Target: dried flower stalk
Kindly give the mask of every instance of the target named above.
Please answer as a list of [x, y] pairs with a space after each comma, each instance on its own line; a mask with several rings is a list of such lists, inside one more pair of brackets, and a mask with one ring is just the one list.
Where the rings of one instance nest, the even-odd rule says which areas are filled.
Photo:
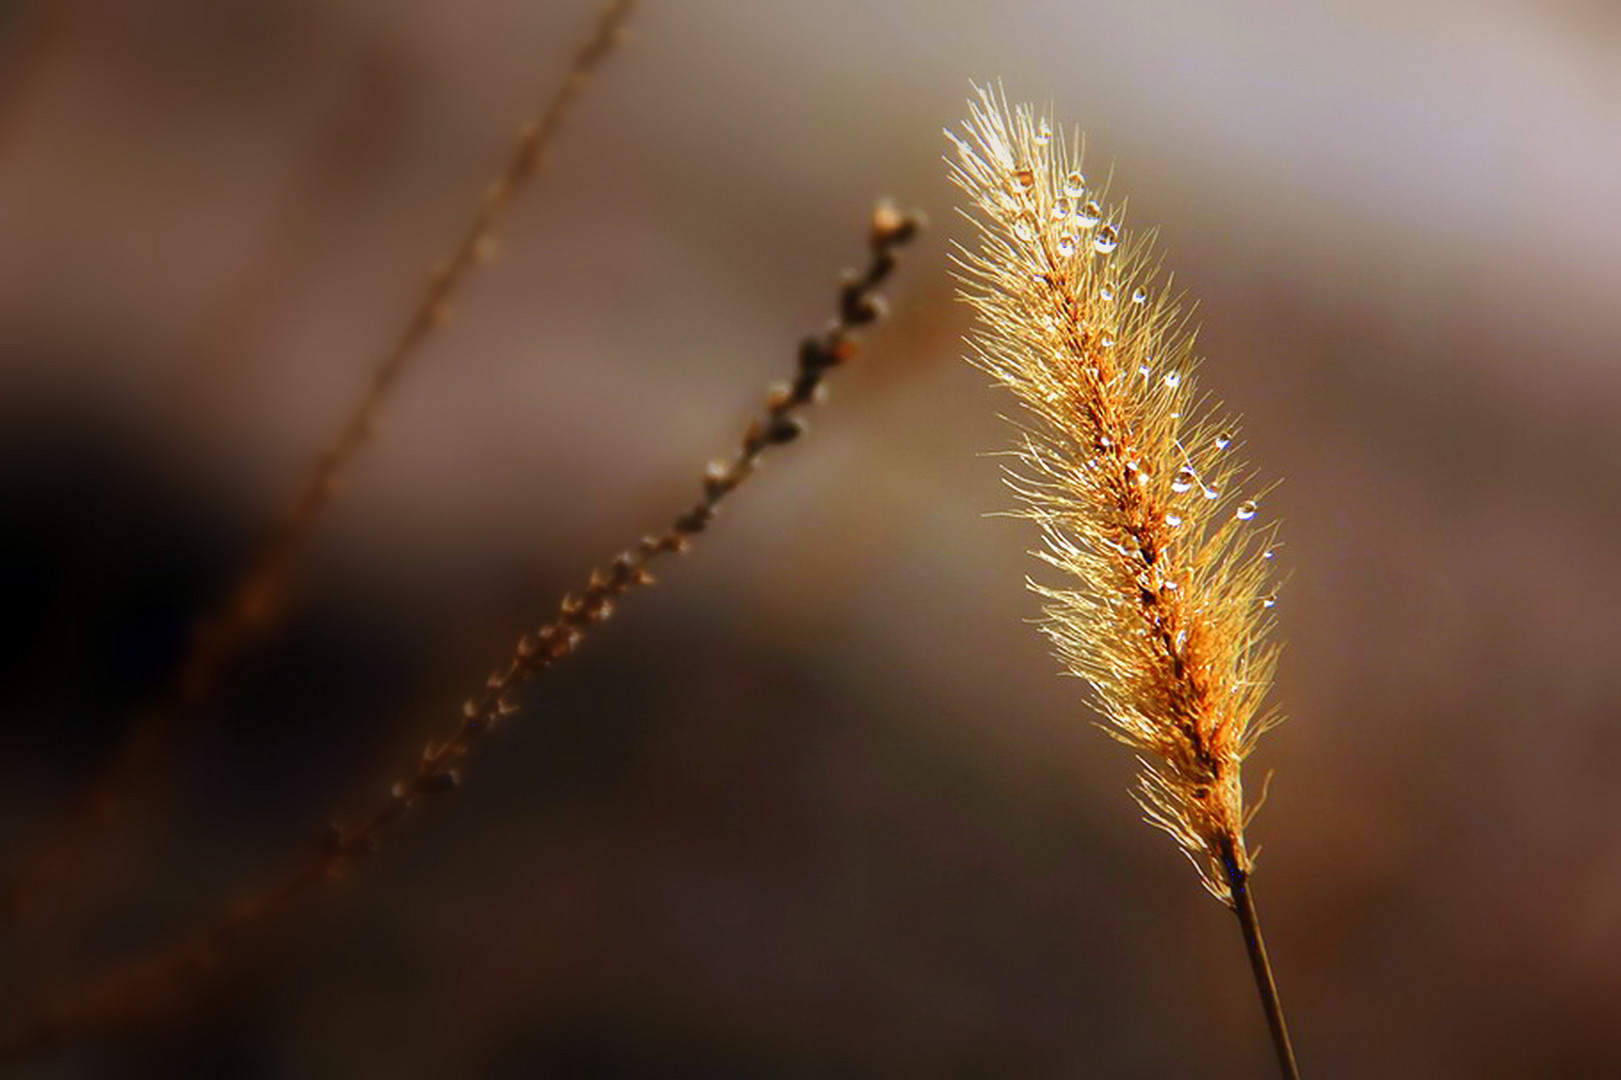
[[127, 795], [125, 788], [152, 766], [179, 719], [206, 699], [220, 670], [271, 616], [302, 545], [319, 515], [341, 490], [348, 467], [376, 430], [385, 403], [431, 333], [449, 318], [453, 302], [473, 270], [494, 255], [496, 226], [522, 186], [539, 171], [552, 144], [593, 73], [617, 46], [636, 0], [608, 0], [588, 36], [577, 47], [559, 85], [538, 117], [523, 127], [502, 170], [485, 190], [473, 217], [447, 260], [434, 270], [391, 347], [370, 371], [366, 385], [326, 447], [316, 455], [290, 503], [264, 533], [255, 552], [217, 608], [202, 618], [164, 696], [137, 718], [111, 764], [52, 826], [41, 846], [27, 857], [0, 890], [0, 922], [16, 917], [42, 883], [59, 871], [85, 836], [112, 817]]
[[1287, 1076], [1293, 1064], [1254, 915], [1245, 828], [1256, 808], [1245, 805], [1242, 762], [1279, 716], [1265, 705], [1278, 653], [1266, 640], [1273, 621], [1272, 525], [1260, 525], [1254, 477], [1237, 458], [1236, 426], [1194, 388], [1194, 341], [1183, 309], [1164, 287], [1150, 239], [1125, 233], [1121, 210], [1083, 176], [1080, 141], [1028, 106], [1011, 107], [999, 91], [980, 90], [951, 162], [951, 178], [969, 197], [979, 250], [958, 252], [964, 297], [979, 316], [969, 359], [1015, 393], [1032, 420], [1022, 425], [1009, 482], [1043, 535], [1039, 557], [1063, 574], [1064, 585], [1031, 584], [1046, 601], [1043, 628], [1067, 670], [1090, 683], [1105, 731], [1137, 752], [1141, 766], [1135, 795], [1150, 823], [1169, 834], [1194, 865], [1206, 889], [1235, 910], [1244, 926]]
[[355, 861], [375, 852], [380, 836], [423, 799], [459, 785], [458, 763], [493, 726], [519, 710], [512, 696], [534, 676], [575, 652], [591, 628], [611, 616], [616, 601], [636, 588], [654, 583], [647, 567], [664, 556], [683, 553], [714, 518], [721, 503], [753, 473], [768, 449], [795, 441], [805, 430], [800, 413], [820, 398], [827, 374], [856, 355], [859, 331], [884, 315], [885, 305], [877, 289], [896, 268], [899, 250], [914, 238], [923, 219], [883, 201], [874, 211], [869, 236], [870, 257], [864, 271], [847, 273], [838, 295], [837, 313], [824, 330], [801, 340], [794, 379], [768, 390], [762, 413], [749, 423], [733, 456], [713, 462], [703, 474], [701, 497], [662, 532], [649, 535], [614, 558], [606, 569], [593, 570], [583, 590], [563, 597], [556, 615], [536, 631], [521, 636], [507, 662], [490, 674], [481, 692], [464, 702], [455, 725], [446, 736], [426, 744], [409, 773], [392, 784], [385, 800], [365, 819], [353, 827], [330, 827], [310, 857], [278, 884], [232, 906], [228, 913], [190, 938], [143, 961], [107, 973], [76, 998], [0, 1044], [0, 1062], [25, 1058], [75, 1035], [122, 1026], [164, 1009], [186, 985], [212, 969], [233, 941], [321, 881], [340, 875]]

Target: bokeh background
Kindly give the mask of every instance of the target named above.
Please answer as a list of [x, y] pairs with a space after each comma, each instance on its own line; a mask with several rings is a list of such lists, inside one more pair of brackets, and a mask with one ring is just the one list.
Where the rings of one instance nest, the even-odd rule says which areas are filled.
[[[1126, 797], [1130, 757], [1100, 734], [1032, 631], [1027, 524], [987, 514], [1009, 505], [994, 459], [1009, 404], [958, 358], [967, 322], [946, 270], [958, 223], [939, 159], [974, 77], [1087, 128], [1091, 168], [1131, 195], [1130, 223], [1158, 225], [1176, 280], [1199, 299], [1205, 385], [1244, 413], [1253, 462], [1285, 482], [1266, 503], [1284, 521], [1281, 704], [1293, 719], [1264, 743], [1252, 776], [1275, 769], [1257, 887], [1303, 1063], [1314, 1077], [1577, 1077], [1621, 1075], [1621, 693], [1615, 620], [1621, 605], [1621, 323], [1621, 9], [1598, 0], [1388, 2], [648, 3], [502, 231], [501, 252], [425, 350], [303, 560], [281, 623], [247, 652], [146, 785], [145, 797], [0, 944], [0, 1018], [14, 1023], [103, 964], [171, 939], [306, 852], [326, 822], [360, 813], [583, 572], [681, 508], [804, 331], [820, 325], [878, 194], [924, 207], [935, 222], [891, 290], [895, 313], [816, 415], [813, 436], [776, 457], [697, 548], [524, 696], [525, 711], [470, 762], [466, 789], [415, 814], [367, 867], [300, 903], [164, 1023], [74, 1044], [17, 1068], [26, 1077], [1266, 1076], [1272, 1067], [1237, 933]], [[10, 865], [103, 762], [338, 418], [596, 13], [590, 1], [46, 0], [0, 7], [0, 847]]]

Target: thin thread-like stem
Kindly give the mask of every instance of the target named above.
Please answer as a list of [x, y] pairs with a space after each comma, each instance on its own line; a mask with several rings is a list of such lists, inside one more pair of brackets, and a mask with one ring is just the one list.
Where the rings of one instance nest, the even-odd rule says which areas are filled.
[[493, 725], [518, 710], [511, 695], [533, 677], [574, 652], [591, 627], [609, 617], [616, 599], [653, 581], [647, 566], [664, 556], [681, 553], [710, 524], [723, 500], [754, 472], [768, 448], [793, 442], [804, 430], [799, 414], [818, 399], [826, 374], [855, 355], [857, 330], [876, 321], [885, 309], [876, 289], [895, 268], [898, 250], [915, 236], [921, 220], [882, 202], [873, 216], [868, 267], [847, 275], [838, 295], [837, 314], [824, 331], [802, 339], [794, 380], [771, 388], [762, 413], [749, 423], [733, 456], [711, 463], [702, 480], [702, 497], [660, 533], [649, 535], [613, 559], [607, 570], [593, 570], [583, 590], [563, 597], [555, 616], [534, 633], [521, 635], [508, 662], [490, 675], [481, 693], [463, 703], [460, 718], [447, 737], [427, 743], [410, 773], [391, 785], [387, 799], [355, 827], [330, 827], [314, 853], [279, 883], [240, 903], [195, 935], [140, 962], [111, 971], [70, 1002], [0, 1044], [0, 1062], [22, 1059], [78, 1034], [127, 1024], [170, 1005], [185, 986], [214, 967], [225, 949], [317, 883], [343, 873], [353, 862], [375, 851], [380, 837], [422, 798], [451, 789], [460, 782], [456, 764]]
[[1222, 852], [1222, 859], [1231, 893], [1232, 907], [1241, 929], [1262, 1007], [1265, 1014], [1282, 1077], [1286, 1080], [1299, 1080], [1300, 1073], [1261, 929], [1247, 870], [1240, 866], [1229, 841]]
[[0, 889], [0, 923], [14, 918], [43, 881], [54, 875], [89, 832], [110, 819], [125, 799], [127, 786], [157, 760], [175, 724], [205, 699], [223, 666], [256, 630], [268, 622], [288, 573], [316, 518], [340, 491], [347, 469], [374, 432], [386, 400], [432, 331], [448, 319], [452, 303], [473, 269], [493, 256], [496, 225], [522, 185], [539, 171], [550, 146], [594, 72], [615, 47], [637, 0], [609, 0], [587, 38], [577, 47], [562, 80], [539, 116], [523, 128], [502, 170], [486, 190], [476, 212], [448, 259], [434, 270], [395, 341], [370, 373], [366, 386], [325, 448], [318, 453], [287, 507], [263, 535], [252, 558], [227, 591], [224, 601], [201, 621], [162, 698], [139, 716], [109, 766], [47, 831], [46, 838]]

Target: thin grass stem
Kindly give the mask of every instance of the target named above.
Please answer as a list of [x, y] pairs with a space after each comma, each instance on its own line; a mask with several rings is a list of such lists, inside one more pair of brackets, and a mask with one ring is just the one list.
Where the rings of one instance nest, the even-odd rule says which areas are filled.
[[1265, 1015], [1282, 1077], [1286, 1080], [1300, 1080], [1300, 1073], [1261, 927], [1248, 872], [1240, 867], [1230, 848], [1222, 854], [1234, 912], [1241, 929], [1263, 1011]]
[[754, 471], [769, 449], [795, 441], [805, 428], [800, 414], [820, 397], [827, 374], [856, 355], [859, 331], [880, 319], [886, 307], [877, 289], [896, 267], [899, 252], [919, 231], [921, 216], [903, 213], [887, 202], [879, 205], [872, 218], [867, 268], [847, 275], [838, 293], [836, 315], [822, 332], [805, 337], [799, 345], [795, 378], [770, 389], [761, 412], [748, 424], [733, 456], [713, 462], [702, 476], [702, 496], [660, 533], [650, 534], [590, 575], [584, 588], [563, 598], [555, 615], [535, 632], [521, 635], [509, 659], [489, 676], [482, 690], [463, 704], [452, 730], [423, 747], [411, 771], [391, 785], [387, 797], [361, 823], [347, 828], [331, 826], [314, 852], [278, 882], [239, 902], [195, 934], [140, 961], [115, 968], [92, 981], [82, 993], [0, 1043], [0, 1063], [23, 1059], [80, 1035], [126, 1027], [171, 1007], [179, 994], [216, 967], [232, 945], [320, 882], [337, 876], [376, 850], [379, 840], [419, 802], [459, 785], [458, 763], [496, 724], [519, 711], [512, 695], [533, 677], [575, 652], [591, 628], [607, 619], [620, 597], [653, 581], [648, 565], [683, 551], [711, 524], [719, 507]]

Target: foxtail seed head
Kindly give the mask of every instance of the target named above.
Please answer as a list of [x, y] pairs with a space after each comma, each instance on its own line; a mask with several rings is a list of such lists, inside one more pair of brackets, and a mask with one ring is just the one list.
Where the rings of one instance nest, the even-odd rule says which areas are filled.
[[1250, 868], [1243, 830], [1254, 809], [1246, 807], [1240, 767], [1260, 735], [1279, 720], [1265, 705], [1278, 651], [1265, 640], [1273, 622], [1272, 525], [1261, 525], [1254, 477], [1237, 457], [1236, 424], [1194, 391], [1194, 335], [1178, 302], [1167, 294], [1149, 238], [1125, 231], [1122, 210], [1083, 174], [1080, 139], [1055, 130], [1051, 118], [988, 89], [978, 91], [950, 161], [952, 179], [967, 196], [979, 243], [956, 253], [963, 296], [979, 316], [968, 358], [1016, 394], [1027, 412], [1007, 481], [1043, 534], [1039, 557], [1064, 575], [1061, 585], [1031, 584], [1046, 601], [1043, 628], [1067, 670], [1090, 683], [1107, 732], [1137, 751], [1142, 768], [1135, 794], [1149, 821], [1172, 836], [1197, 868], [1208, 891], [1231, 904], [1230, 878]]

